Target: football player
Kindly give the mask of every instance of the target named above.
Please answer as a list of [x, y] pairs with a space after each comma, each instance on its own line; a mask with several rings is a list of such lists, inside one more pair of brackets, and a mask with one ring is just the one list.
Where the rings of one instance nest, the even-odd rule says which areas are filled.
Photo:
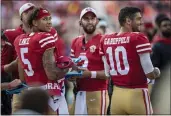
[[73, 64], [70, 58], [63, 56], [58, 57], [58, 51], [55, 47], [55, 43], [57, 39], [53, 35], [48, 32], [50, 32], [52, 28], [51, 19], [51, 15], [48, 10], [41, 8], [35, 8], [31, 14], [28, 21], [31, 28], [33, 32], [29, 34], [23, 34], [19, 36], [16, 38], [14, 43], [17, 53], [19, 60], [20, 77], [23, 78], [30, 87], [30, 88], [39, 87], [48, 91], [51, 97], [49, 101], [49, 104], [50, 114], [68, 114], [68, 110], [66, 102], [65, 97], [62, 95], [64, 90], [63, 85], [64, 75], [68, 72], [68, 68], [70, 68]]
[[[11, 42], [12, 47], [14, 47], [14, 41], [16, 38], [18, 36], [25, 33], [30, 33], [31, 31], [28, 23], [28, 19], [31, 13], [34, 9], [36, 6], [34, 4], [30, 3], [26, 3], [22, 5], [19, 10], [19, 13], [22, 24], [18, 27], [15, 29], [8, 29], [4, 31], [4, 37], [5, 35], [10, 44]], [[17, 55], [14, 48], [13, 49], [12, 56], [9, 58], [12, 58], [14, 61], [8, 64], [4, 65], [1, 66], [1, 72], [5, 72], [7, 73], [14, 72], [13, 76], [15, 76], [12, 78], [18, 78], [17, 63], [17, 58], [16, 60]], [[62, 55], [63, 53], [61, 52], [65, 50], [62, 49], [65, 49], [62, 43], [63, 43], [62, 38], [61, 40], [57, 33], [55, 29], [53, 28], [52, 27], [50, 33], [55, 37], [57, 41], [55, 43], [56, 49], [59, 49], [57, 50], [56, 51], [56, 57], [58, 57]], [[19, 105], [19, 99], [18, 101], [19, 94], [15, 94], [13, 95], [12, 106], [12, 112], [14, 112], [18, 109]], [[8, 58], [4, 59], [7, 60], [7, 59]], [[22, 81], [24, 81], [23, 79]]]
[[104, 64], [105, 64], [100, 56], [99, 51], [100, 40], [102, 36], [101, 34], [97, 34], [96, 31], [96, 26], [98, 23], [97, 13], [96, 12], [93, 8], [87, 7], [81, 11], [79, 24], [82, 28], [84, 32], [84, 35], [78, 37], [73, 40], [71, 47], [71, 57], [76, 58], [81, 58], [81, 62], [78, 62], [78, 66], [81, 66], [83, 71], [83, 75], [77, 78], [76, 79], [76, 86], [77, 91], [75, 107], [75, 114], [89, 114], [104, 115], [107, 113], [107, 109], [109, 101], [107, 90], [108, 79], [109, 77], [104, 72]]
[[112, 97], [111, 108], [111, 114], [123, 115], [126, 114], [153, 114], [153, 112], [148, 91], [147, 78], [152, 79], [159, 77], [160, 73], [159, 69], [153, 66], [150, 58], [151, 46], [148, 39], [144, 34], [140, 33], [140, 29], [142, 24], [142, 17], [140, 8], [130, 7], [126, 7], [121, 9], [118, 17], [119, 21], [121, 27], [119, 33], [116, 33], [105, 35], [101, 42], [100, 53], [106, 57], [108, 65], [110, 66], [110, 73], [112, 80], [114, 84], [114, 89]]

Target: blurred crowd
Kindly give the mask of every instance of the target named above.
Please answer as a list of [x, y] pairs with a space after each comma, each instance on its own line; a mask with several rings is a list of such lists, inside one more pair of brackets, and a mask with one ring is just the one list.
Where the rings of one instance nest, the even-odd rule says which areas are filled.
[[[170, 11], [171, 7], [171, 0], [160, 0], [152, 1], [154, 0], [142, 1], [131, 1], [133, 0], [127, 1], [48, 1], [42, 0], [38, 1], [29, 1], [30, 2], [38, 6], [46, 7], [52, 14], [52, 25], [57, 31], [59, 35], [65, 42], [68, 52], [65, 54], [70, 55], [70, 46], [72, 39], [77, 36], [82, 34], [82, 30], [79, 26], [79, 16], [82, 9], [88, 6], [90, 6], [96, 10], [98, 14], [98, 17], [100, 21], [97, 26], [99, 30], [98, 31], [103, 34], [107, 33], [118, 32], [120, 27], [118, 21], [118, 14], [121, 8], [128, 6], [135, 6], [139, 8], [143, 11], [143, 15], [144, 23], [142, 27], [142, 31], [146, 34], [153, 47], [152, 59], [153, 65], [160, 68], [162, 70], [167, 69], [162, 75], [163, 79], [156, 80], [156, 84], [153, 89], [152, 96], [152, 103], [155, 104], [154, 110], [156, 110], [155, 113], [158, 114], [158, 113], [162, 114], [165, 112], [170, 115], [170, 104], [166, 104], [170, 98], [168, 94], [170, 86], [170, 72], [169, 74], [170, 67], [165, 68], [164, 66], [168, 64], [168, 62], [171, 58], [170, 50], [171, 46], [171, 31], [166, 30], [171, 27], [171, 23], [167, 23], [167, 21], [171, 21]], [[12, 29], [17, 27], [21, 23], [19, 14], [18, 10], [23, 4], [28, 2], [29, 0], [17, 1], [13, 1], [9, 0], [7, 1], [1, 1], [1, 29]], [[29, 100], [34, 102], [41, 97], [39, 96], [33, 100], [28, 97], [29, 96], [37, 95], [37, 91], [44, 95], [43, 100], [47, 101], [46, 93], [44, 93], [40, 90], [33, 90], [33, 93], [24, 94], [22, 100], [28, 103], [23, 102], [23, 107], [29, 106]], [[157, 101], [160, 99], [164, 99], [167, 100], [161, 103], [162, 104], [168, 106], [166, 109], [161, 109], [164, 111], [161, 111], [159, 103]], [[156, 98], [155, 96], [161, 94], [160, 91], [163, 91], [163, 89], [168, 91], [162, 93], [163, 97]], [[170, 38], [167, 42], [160, 39]], [[46, 107], [46, 104], [42, 104]], [[7, 81], [9, 80], [4, 80]], [[40, 109], [41, 110], [44, 108]]]
[[[78, 19], [81, 10], [87, 6], [91, 6], [91, 7], [96, 9], [99, 17], [100, 18], [104, 19], [107, 23], [109, 28], [108, 32], [117, 32], [119, 29], [119, 25], [117, 17], [120, 9], [126, 6], [136, 6], [142, 10], [143, 12], [144, 25], [144, 29], [141, 30], [145, 32], [150, 36], [150, 41], [155, 32], [155, 24], [154, 20], [158, 13], [163, 13], [170, 17], [170, 10], [171, 4], [169, 0], [159, 0], [155, 1], [151, 0], [147, 1], [98, 1], [44, 1], [46, 0], [36, 1], [36, 0], [31, 2], [35, 4], [36, 5], [41, 6], [46, 8], [51, 11], [53, 17], [52, 18], [52, 22], [53, 26], [57, 29], [58, 33], [66, 40], [66, 43], [71, 43], [72, 39], [73, 38], [79, 35], [80, 35], [81, 31], [79, 30]], [[24, 0], [19, 2], [17, 1], [2, 1], [1, 14], [2, 12], [1, 19], [1, 23], [2, 29], [11, 28], [16, 28], [21, 22], [18, 14], [18, 10], [21, 5], [29, 1], [25, 0]]]

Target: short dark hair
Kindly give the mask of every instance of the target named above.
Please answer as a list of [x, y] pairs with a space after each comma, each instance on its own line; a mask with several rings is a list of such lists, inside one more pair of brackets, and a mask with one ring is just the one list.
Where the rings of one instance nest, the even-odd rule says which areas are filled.
[[133, 19], [135, 14], [135, 13], [140, 12], [142, 11], [138, 8], [134, 7], [125, 7], [121, 9], [119, 13], [118, 19], [121, 26], [123, 26], [126, 20], [126, 18], [128, 18]]
[[49, 96], [47, 92], [45, 90], [36, 88], [36, 89], [27, 90], [24, 92], [23, 93], [21, 96], [21, 109], [26, 109], [31, 110], [37, 112], [41, 114], [44, 114], [48, 112], [48, 104]]
[[170, 21], [171, 21], [167, 16], [166, 14], [158, 14], [155, 19], [155, 23], [159, 28], [161, 24], [162, 22], [163, 21], [167, 21], [165, 20]]

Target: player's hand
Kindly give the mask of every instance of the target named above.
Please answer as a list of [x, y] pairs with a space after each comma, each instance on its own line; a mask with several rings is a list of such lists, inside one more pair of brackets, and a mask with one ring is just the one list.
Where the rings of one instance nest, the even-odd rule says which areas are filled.
[[17, 79], [13, 80], [13, 81], [9, 83], [9, 87], [12, 88], [14, 88], [21, 84], [21, 80], [20, 79]]
[[72, 70], [70, 71], [80, 71], [78, 65], [77, 67], [75, 63], [72, 67]]
[[75, 82], [77, 78], [80, 78], [78, 77], [74, 76], [69, 78], [66, 80], [73, 82]]
[[154, 71], [156, 78], [160, 77], [160, 71], [158, 67], [156, 67], [155, 66]]
[[[74, 71], [76, 70], [68, 72], [65, 76], [65, 79], [76, 80], [74, 79], [79, 78], [82, 76], [83, 72], [84, 71]], [[70, 78], [71, 78], [72, 79], [70, 79]]]
[[87, 71], [88, 69], [87, 68], [79, 67], [78, 66], [78, 70], [83, 71]]

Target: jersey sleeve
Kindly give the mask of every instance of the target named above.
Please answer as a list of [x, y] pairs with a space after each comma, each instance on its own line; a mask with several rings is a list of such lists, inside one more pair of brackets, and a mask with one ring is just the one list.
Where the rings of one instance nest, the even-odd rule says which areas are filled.
[[76, 48], [75, 44], [76, 45], [77, 38], [73, 40], [71, 44], [71, 51], [70, 56], [71, 58], [75, 58], [75, 46]]
[[151, 47], [151, 43], [150, 45], [148, 38], [143, 34], [139, 33], [138, 35], [137, 33], [137, 36], [134, 42], [136, 50], [138, 54], [147, 53], [151, 52], [152, 51]]
[[17, 30], [13, 29], [8, 29], [4, 31], [4, 33], [7, 38], [8, 42], [9, 42], [13, 45], [14, 45], [15, 35], [16, 37], [15, 32]]
[[48, 49], [53, 48], [55, 47], [55, 43], [57, 39], [58, 38], [54, 38], [54, 36], [48, 33], [45, 33], [41, 34], [41, 35], [38, 40], [37, 43], [38, 43], [37, 47], [38, 46], [40, 52], [43, 53]]
[[58, 34], [55, 28], [52, 28], [50, 32], [49, 33], [55, 37], [53, 38], [58, 38]]
[[103, 36], [100, 41], [99, 52], [100, 56], [104, 56], [104, 51], [103, 47], [105, 36]]
[[19, 35], [19, 37], [18, 35], [14, 41], [14, 47], [17, 54], [18, 54], [18, 52], [19, 40], [20, 39], [22, 35]]
[[66, 55], [66, 49], [63, 39], [62, 39], [58, 37], [58, 38], [55, 44], [56, 49], [57, 57], [64, 56]]

